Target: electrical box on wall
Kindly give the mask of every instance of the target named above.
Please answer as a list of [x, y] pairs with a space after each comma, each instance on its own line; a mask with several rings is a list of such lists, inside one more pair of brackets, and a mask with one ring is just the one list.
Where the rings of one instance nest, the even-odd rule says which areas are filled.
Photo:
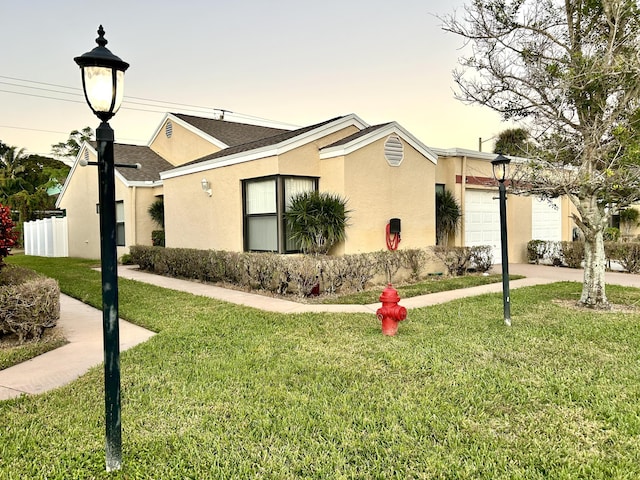
[[393, 234], [397, 234], [401, 233], [401, 222], [400, 218], [391, 218], [389, 222], [389, 232]]

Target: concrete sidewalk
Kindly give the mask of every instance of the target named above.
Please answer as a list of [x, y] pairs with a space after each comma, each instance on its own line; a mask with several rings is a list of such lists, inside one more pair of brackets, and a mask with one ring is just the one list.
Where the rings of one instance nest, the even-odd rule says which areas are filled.
[[[85, 373], [92, 367], [101, 364], [104, 358], [102, 330], [102, 312], [66, 295], [61, 295], [60, 302], [61, 315], [58, 324], [62, 329], [67, 340], [68, 344], [27, 361], [4, 370], [0, 370], [0, 401], [26, 394], [38, 394], [68, 384]], [[149, 339], [154, 333], [120, 319], [120, 349], [123, 351]]]
[[[61, 317], [59, 323], [69, 344], [11, 368], [0, 371], [0, 401], [24, 394], [38, 394], [69, 383], [103, 361], [102, 330], [102, 312], [67, 296], [61, 295]], [[338, 305], [306, 304], [184, 280], [160, 276], [140, 271], [136, 267], [119, 266], [119, 276], [164, 287], [272, 312], [285, 313], [320, 312], [375, 313], [380, 304], [360, 305]], [[583, 270], [538, 265], [514, 264], [509, 266], [511, 274], [527, 277], [510, 282], [510, 289], [562, 281], [582, 282]], [[502, 291], [502, 283], [487, 285], [420, 296], [401, 300], [400, 304], [409, 309], [433, 305], [461, 298]], [[121, 320], [120, 325], [120, 339], [121, 351], [143, 342], [155, 334], [149, 331]], [[606, 272], [606, 283], [640, 288], [640, 276], [616, 272]], [[495, 266], [494, 272], [500, 273], [500, 266]]]

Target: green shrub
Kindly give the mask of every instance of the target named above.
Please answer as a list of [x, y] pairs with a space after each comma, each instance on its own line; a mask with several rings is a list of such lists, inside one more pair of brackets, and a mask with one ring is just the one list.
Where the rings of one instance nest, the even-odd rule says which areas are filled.
[[584, 241], [562, 241], [561, 244], [561, 251], [563, 260], [566, 265], [571, 268], [580, 268], [584, 259]]
[[481, 246], [475, 246], [471, 247], [470, 252], [470, 263], [477, 272], [481, 272], [483, 273], [488, 271], [492, 268], [493, 260], [492, 247], [487, 245]]
[[[263, 290], [278, 294], [293, 293], [303, 296], [309, 295], [314, 287], [318, 286], [322, 292], [329, 294], [358, 292], [365, 290], [374, 278], [382, 275], [393, 276], [403, 265], [415, 272], [419, 272], [424, 261], [429, 258], [426, 250], [389, 251], [339, 256], [313, 255], [282, 255], [271, 253], [247, 252], [235, 252], [142, 246], [130, 247], [130, 262], [145, 270], [158, 274], [203, 281], [228, 283], [246, 288]], [[475, 251], [481, 268], [486, 264], [488, 247], [466, 250]]]
[[607, 242], [605, 245], [605, 251], [609, 260], [613, 260], [617, 262], [629, 273], [640, 273], [640, 242], [619, 243]]
[[0, 290], [0, 336], [15, 334], [20, 344], [28, 340], [41, 338], [46, 328], [50, 328], [56, 325], [60, 315], [60, 290], [56, 281], [39, 275], [26, 269], [12, 267], [4, 269]]
[[403, 265], [404, 263], [404, 259], [401, 251], [395, 250], [382, 250], [372, 254], [372, 257], [375, 263], [380, 266], [385, 275], [387, 284], [393, 282], [394, 277]]
[[422, 269], [428, 257], [426, 250], [422, 249], [409, 249], [405, 250], [400, 250], [403, 256], [404, 263], [403, 264], [404, 267], [410, 270], [411, 274], [411, 278], [415, 280], [419, 279], [421, 275]]
[[547, 253], [547, 246], [548, 242], [541, 240], [530, 240], [527, 244], [527, 259], [529, 263], [533, 263], [538, 264], [544, 259]]
[[155, 246], [164, 247], [165, 245], [165, 231], [163, 230], [154, 230], [151, 235], [152, 237], [152, 245]]
[[449, 274], [453, 276], [462, 276], [469, 268], [471, 260], [471, 247], [461, 247], [435, 246], [433, 249], [434, 254], [439, 260], [443, 262]]
[[604, 239], [605, 241], [616, 242], [619, 240], [620, 235], [620, 231], [618, 228], [614, 227], [609, 227], [605, 229], [604, 234]]

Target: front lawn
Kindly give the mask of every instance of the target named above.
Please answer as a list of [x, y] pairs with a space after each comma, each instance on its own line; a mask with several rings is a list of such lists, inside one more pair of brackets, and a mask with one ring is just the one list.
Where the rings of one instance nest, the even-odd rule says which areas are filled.
[[[512, 290], [512, 328], [503, 326], [501, 294], [484, 295], [411, 311], [396, 337], [383, 337], [374, 314], [274, 314], [121, 279], [120, 316], [158, 332], [151, 340], [122, 354], [122, 374], [124, 470], [108, 476], [104, 471], [103, 369], [95, 368], [72, 384], [47, 394], [1, 402], [0, 478], [158, 478], [318, 478], [457, 478], [540, 478], [637, 478], [640, 474], [640, 313], [583, 312], [553, 301], [578, 299], [581, 285], [571, 282]], [[96, 305], [100, 303], [100, 276], [83, 260], [16, 257], [9, 259], [59, 279], [62, 290]], [[640, 290], [610, 286], [607, 293], [614, 303], [632, 305], [640, 301]]]
[[[497, 274], [487, 275], [473, 274], [457, 277], [452, 277], [432, 276], [418, 282], [410, 284], [394, 285], [401, 299], [406, 298], [452, 290], [467, 288], [494, 283], [498, 283], [502, 281], [502, 276]], [[384, 287], [375, 287], [362, 292], [321, 299], [321, 303], [332, 304], [351, 304], [366, 305], [378, 302], [381, 293]], [[510, 280], [520, 279], [524, 277], [517, 275], [509, 275]]]

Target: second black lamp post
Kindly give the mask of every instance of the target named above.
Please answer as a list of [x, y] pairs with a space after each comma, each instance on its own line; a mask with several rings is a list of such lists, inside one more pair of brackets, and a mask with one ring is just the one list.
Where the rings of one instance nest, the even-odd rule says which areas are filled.
[[497, 157], [492, 162], [494, 178], [498, 181], [500, 209], [501, 237], [502, 269], [503, 299], [504, 321], [506, 326], [511, 326], [510, 301], [509, 276], [508, 257], [507, 232], [506, 205], [506, 193], [505, 180], [507, 179], [508, 169], [511, 160], [499, 153]]

